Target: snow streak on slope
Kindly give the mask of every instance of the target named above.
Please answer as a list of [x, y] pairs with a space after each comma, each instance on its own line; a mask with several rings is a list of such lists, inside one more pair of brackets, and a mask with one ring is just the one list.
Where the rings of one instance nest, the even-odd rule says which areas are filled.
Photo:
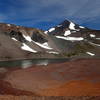
[[23, 33], [23, 37], [28, 41], [31, 42], [32, 41], [31, 37], [27, 35], [26, 37]]
[[75, 30], [75, 24], [71, 22], [70, 23], [69, 28], [73, 30]]
[[56, 36], [56, 38], [58, 38], [71, 41], [81, 41], [85, 39], [82, 37], [66, 37], [60, 36]]
[[35, 42], [34, 43], [43, 48], [51, 50], [52, 49], [54, 48], [52, 48], [46, 43], [40, 44], [42, 43]]
[[11, 38], [15, 41], [19, 41], [17, 39], [13, 38]]
[[24, 43], [23, 42], [23, 47], [22, 45], [21, 49], [28, 51], [35, 53], [38, 52], [34, 50]]
[[10, 27], [12, 25], [8, 24], [6, 25]]
[[55, 28], [51, 28], [50, 30], [49, 28], [49, 32], [51, 32], [55, 30]]
[[65, 36], [67, 36], [71, 34], [70, 30], [69, 30], [65, 31], [64, 37]]
[[90, 34], [90, 37], [95, 38], [93, 37], [97, 37], [93, 34]]
[[88, 54], [92, 56], [96, 55], [90, 52], [85, 52]]
[[84, 29], [86, 27], [80, 26], [79, 27]]

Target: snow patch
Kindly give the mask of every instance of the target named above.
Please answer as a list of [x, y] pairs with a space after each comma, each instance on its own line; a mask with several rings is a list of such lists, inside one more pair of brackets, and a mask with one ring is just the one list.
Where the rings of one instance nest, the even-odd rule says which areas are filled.
[[80, 31], [80, 29], [76, 29], [76, 31]]
[[97, 44], [90, 42], [89, 43], [96, 46], [100, 46], [100, 44]]
[[25, 36], [23, 33], [23, 37], [28, 41], [31, 42], [32, 40], [30, 36]]
[[8, 24], [6, 25], [10, 27], [12, 25]]
[[67, 36], [71, 34], [70, 30], [69, 30], [65, 31], [64, 37], [65, 36]]
[[32, 52], [36, 53], [37, 51], [34, 50], [24, 43], [23, 42], [23, 47], [22, 45], [21, 49]]
[[86, 27], [80, 26], [78, 27], [83, 28], [84, 28]]
[[90, 34], [90, 37], [95, 38], [93, 37], [97, 37], [93, 34]]
[[70, 29], [75, 30], [75, 26], [74, 28], [75, 24], [71, 22], [69, 26]]
[[49, 28], [49, 32], [51, 32], [55, 30], [55, 28], [51, 28], [50, 30]]
[[46, 34], [49, 32], [47, 31], [43, 32]]
[[47, 53], [54, 54], [59, 54], [59, 52], [50, 51]]
[[44, 44], [43, 42], [43, 45], [49, 48], [50, 48], [50, 47], [46, 41]]
[[61, 27], [63, 25], [57, 25], [57, 27]]
[[43, 43], [43, 44], [33, 41], [34, 43], [41, 47], [47, 49], [51, 49], [49, 50], [54, 49], [50, 47], [47, 42]]
[[81, 41], [85, 39], [82, 37], [67, 37], [59, 36], [55, 36], [58, 38], [71, 41]]
[[72, 31], [72, 33], [76, 33], [78, 31]]
[[11, 38], [15, 41], [19, 41], [17, 39], [13, 38]]
[[18, 28], [21, 26], [16, 26]]
[[100, 38], [97, 38], [95, 39], [100, 40]]
[[92, 56], [96, 55], [90, 52], [85, 52], [88, 54]]

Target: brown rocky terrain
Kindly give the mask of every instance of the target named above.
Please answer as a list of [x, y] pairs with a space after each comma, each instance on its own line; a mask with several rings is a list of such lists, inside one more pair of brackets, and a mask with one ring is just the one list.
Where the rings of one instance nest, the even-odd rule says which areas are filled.
[[73, 96], [69, 97], [71, 96], [65, 97], [67, 96], [61, 96], [57, 97], [53, 96], [49, 97], [51, 96], [14, 96], [8, 95], [10, 96], [0, 96], [0, 100], [100, 100], [100, 97], [99, 96], [95, 96], [89, 97], [91, 96], [87, 96], [83, 97], [85, 96], [77, 97], [71, 97]]
[[75, 60], [59, 64], [52, 64], [45, 66], [35, 66], [35, 65], [29, 68], [23, 69], [17, 69], [17, 68], [10, 70], [6, 69], [9, 71], [2, 73], [2, 77], [0, 81], [0, 94], [7, 95], [5, 94], [14, 95], [29, 95], [48, 96], [100, 96], [100, 59], [81, 59], [79, 60]]
[[94, 30], [86, 28], [74, 23], [67, 20], [65, 20], [65, 21], [58, 25], [49, 29], [48, 31], [44, 31], [40, 29], [32, 28], [10, 24], [0, 23], [0, 61], [17, 60], [42, 58], [60, 58], [81, 57], [79, 58], [88, 57], [100, 57], [100, 31], [98, 30]]
[[[51, 100], [52, 96], [52, 100], [59, 100], [59, 99], [64, 100], [100, 100], [100, 45], [100, 31], [89, 29], [85, 27], [82, 27], [69, 21], [64, 21], [64, 22], [52, 28], [45, 32], [39, 29], [31, 28], [9, 24], [0, 23], [0, 65], [0, 100], [19, 100], [20, 96], [22, 100], [27, 100], [27, 98], [31, 100], [32, 98], [36, 100], [41, 98], [37, 97], [38, 96], [42, 96], [41, 100], [42, 99], [47, 99], [46, 96], [51, 96], [48, 100]], [[6, 65], [6, 61], [13, 61], [17, 62], [17, 60], [21, 61], [21, 58], [24, 62], [24, 59], [33, 59], [37, 60], [42, 58], [45, 59], [56, 59], [66, 58], [66, 61], [61, 63], [59, 61], [56, 63], [46, 62], [42, 62], [45, 64], [43, 65], [36, 65], [32, 63], [29, 67], [24, 66], [26, 64], [30, 64], [28, 63], [24, 63], [20, 62], [21, 66], [17, 66], [13, 65], [13, 67], [9, 67], [1, 65], [3, 60]], [[62, 97], [64, 96], [69, 96], [67, 97]]]

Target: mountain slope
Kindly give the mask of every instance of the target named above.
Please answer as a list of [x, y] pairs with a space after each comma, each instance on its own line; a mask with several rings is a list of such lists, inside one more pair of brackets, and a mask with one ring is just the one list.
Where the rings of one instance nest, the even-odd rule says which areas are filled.
[[[45, 32], [45, 34], [48, 34], [54, 36], [56, 40], [59, 45], [58, 44], [59, 48], [61, 48], [62, 49], [63, 47], [63, 52], [73, 51], [72, 52], [74, 51], [79, 52], [80, 49], [80, 52], [84, 52], [83, 51], [87, 53], [87, 52], [91, 51], [97, 55], [99, 55], [100, 51], [99, 53], [100, 49], [100, 32], [99, 30], [95, 30], [89, 29], [85, 27], [79, 25], [67, 20], [64, 21], [60, 24], [52, 28]], [[59, 39], [60, 42], [58, 43], [58, 42]], [[89, 52], [88, 54], [90, 54]]]
[[18, 26], [11, 24], [7, 24], [1, 23], [0, 26], [0, 60], [11, 59], [21, 59], [40, 58], [52, 58], [71, 57], [75, 56], [80, 57], [100, 57], [100, 31], [89, 29], [85, 27], [79, 25], [67, 20], [66, 20], [54, 27], [49, 29], [49, 30], [44, 32], [44, 31], [37, 29]]

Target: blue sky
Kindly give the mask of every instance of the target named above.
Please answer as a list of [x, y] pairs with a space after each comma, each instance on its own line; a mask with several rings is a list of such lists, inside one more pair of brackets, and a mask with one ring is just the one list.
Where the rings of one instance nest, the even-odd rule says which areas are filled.
[[67, 19], [71, 20], [76, 23], [86, 26], [90, 28], [96, 29], [100, 29], [100, 0], [0, 0], [0, 22], [10, 23], [20, 25], [31, 27], [34, 27], [46, 30], [55, 25], [58, 24], [64, 20]]

